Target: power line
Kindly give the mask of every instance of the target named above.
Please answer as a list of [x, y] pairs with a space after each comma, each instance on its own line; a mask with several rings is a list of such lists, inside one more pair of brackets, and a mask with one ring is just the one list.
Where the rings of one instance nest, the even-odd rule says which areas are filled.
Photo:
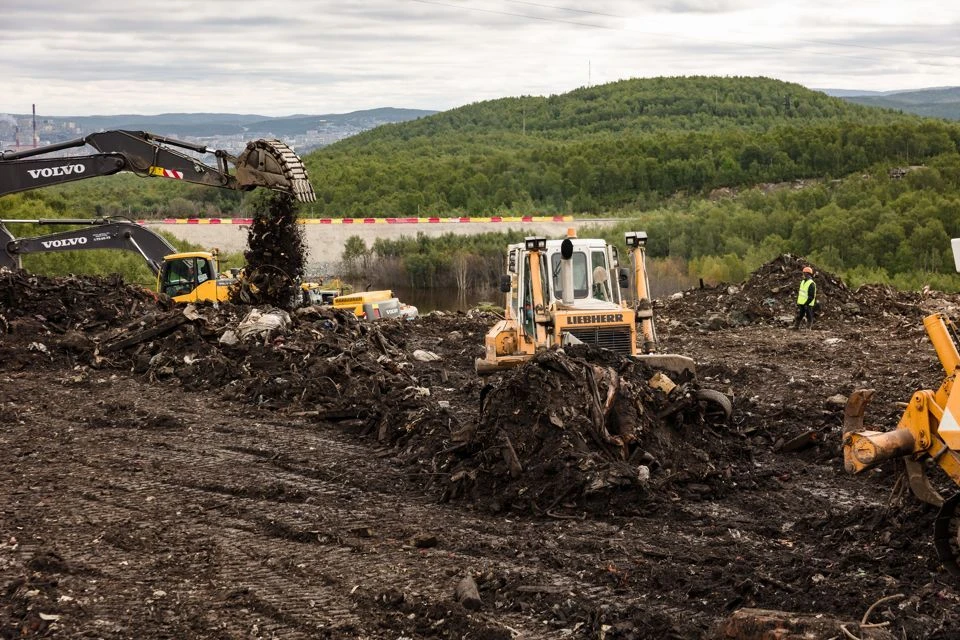
[[[494, 14], [540, 21], [606, 30], [621, 31], [640, 35], [689, 40], [688, 36], [659, 32], [643, 31], [617, 26], [613, 26], [520, 13], [448, 3], [437, 0], [406, 0], [410, 2], [446, 7], [461, 10]], [[800, 48], [723, 40], [699, 38], [697, 42], [718, 44], [735, 47], [752, 48], [798, 53], [804, 55], [874, 62], [880, 62], [875, 58], [843, 54], [819, 52]], [[960, 58], [960, 55], [926, 53], [856, 44], [825, 41], [795, 39], [796, 41], [831, 46], [848, 47], [912, 55], [920, 57]], [[601, 16], [627, 19], [626, 16], [559, 7], [542, 3], [536, 3], [523, 0], [504, 0], [502, 1], [554, 9], [558, 11], [572, 11]], [[947, 67], [954, 68], [955, 64], [917, 60], [916, 64], [933, 67]]]
[[607, 13], [582, 9], [563, 7], [559, 7], [552, 5], [522, 0], [503, 0], [501, 1], [519, 4], [547, 8], [555, 10], [594, 15], [605, 17], [608, 17], [626, 19], [628, 16]]
[[518, 17], [527, 19], [586, 27], [609, 30], [623, 30], [617, 27], [611, 27], [589, 23], [530, 15], [526, 14], [508, 12], [506, 11], [459, 5], [436, 1], [437, 0], [407, 0], [407, 1], [471, 11]]
[[[794, 41], [831, 46], [862, 49], [931, 57], [943, 57], [960, 58], [960, 55], [927, 51], [920, 51], [858, 44], [825, 40], [797, 38], [790, 38]], [[574, 12], [621, 19], [629, 19], [631, 16], [593, 11], [559, 6], [523, 0], [500, 0], [506, 3], [519, 4], [551, 9], [558, 11]], [[747, 33], [742, 31], [733, 31], [733, 33]]]

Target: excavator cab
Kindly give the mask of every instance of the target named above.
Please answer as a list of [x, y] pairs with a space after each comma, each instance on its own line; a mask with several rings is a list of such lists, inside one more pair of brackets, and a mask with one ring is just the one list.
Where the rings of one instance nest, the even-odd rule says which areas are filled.
[[183, 303], [212, 302], [224, 302], [228, 300], [228, 290], [234, 279], [218, 277], [218, 263], [216, 253], [198, 252], [189, 252], [165, 256], [158, 276], [157, 291], [170, 296], [174, 301]]

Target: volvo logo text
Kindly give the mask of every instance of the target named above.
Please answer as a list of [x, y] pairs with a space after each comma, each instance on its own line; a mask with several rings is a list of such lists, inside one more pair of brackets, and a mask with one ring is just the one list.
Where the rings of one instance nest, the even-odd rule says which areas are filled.
[[81, 164], [73, 164], [54, 167], [47, 167], [39, 169], [30, 169], [28, 172], [32, 178], [36, 179], [41, 177], [46, 178], [76, 174], [81, 174], [85, 172], [86, 167]]
[[44, 248], [59, 248], [87, 244], [87, 238], [83, 237], [79, 237], [77, 238], [70, 238], [58, 240], [42, 241], [41, 243]]

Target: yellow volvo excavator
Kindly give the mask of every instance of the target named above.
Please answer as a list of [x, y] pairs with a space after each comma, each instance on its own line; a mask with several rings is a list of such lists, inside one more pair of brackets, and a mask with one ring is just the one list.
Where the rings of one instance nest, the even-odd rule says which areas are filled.
[[[278, 140], [251, 140], [239, 156], [195, 144], [145, 132], [117, 130], [96, 133], [74, 140], [18, 152], [0, 152], [0, 196], [47, 186], [127, 171], [143, 177], [159, 177], [242, 191], [261, 187], [287, 193], [303, 202], [313, 202], [316, 198], [302, 161], [290, 147]], [[161, 236], [129, 220], [100, 218], [96, 219], [0, 219], [0, 267], [20, 268], [20, 256], [31, 253], [102, 249], [132, 250], [142, 256], [156, 277], [157, 292], [171, 295], [176, 302], [225, 301], [234, 278], [221, 277], [216, 252], [195, 252], [179, 253]], [[80, 226], [84, 228], [28, 238], [16, 238], [4, 225], [16, 223]], [[59, 158], [57, 152], [91, 146], [97, 153]], [[212, 155], [217, 160], [214, 167], [185, 152]]]
[[[942, 565], [953, 576], [960, 577], [960, 491], [945, 500], [931, 485], [924, 471], [924, 464], [929, 461], [939, 466], [955, 484], [960, 485], [960, 387], [955, 385], [960, 365], [957, 327], [945, 314], [935, 313], [924, 318], [924, 326], [946, 375], [937, 390], [925, 389], [914, 392], [895, 430], [883, 432], [863, 427], [865, 408], [874, 394], [873, 389], [860, 389], [852, 393], [845, 408], [843, 432], [843, 450], [845, 471], [855, 474], [873, 468], [886, 461], [900, 457], [905, 462], [907, 482], [917, 499], [939, 508], [934, 527], [935, 548]], [[960, 271], [960, 240], [953, 240], [953, 249], [958, 271]]]

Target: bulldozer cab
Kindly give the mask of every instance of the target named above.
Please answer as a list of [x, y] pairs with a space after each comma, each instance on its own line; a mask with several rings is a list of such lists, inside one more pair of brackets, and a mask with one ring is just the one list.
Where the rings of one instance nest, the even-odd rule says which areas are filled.
[[[572, 239], [573, 251], [570, 259], [573, 273], [573, 298], [575, 307], [578, 301], [597, 300], [619, 305], [621, 301], [621, 292], [617, 282], [610, 278], [610, 272], [617, 267], [616, 248], [608, 245], [603, 240], [581, 239]], [[559, 241], [548, 242], [547, 252], [550, 265], [551, 281], [550, 304], [563, 299], [563, 288], [561, 274], [562, 260]]]

